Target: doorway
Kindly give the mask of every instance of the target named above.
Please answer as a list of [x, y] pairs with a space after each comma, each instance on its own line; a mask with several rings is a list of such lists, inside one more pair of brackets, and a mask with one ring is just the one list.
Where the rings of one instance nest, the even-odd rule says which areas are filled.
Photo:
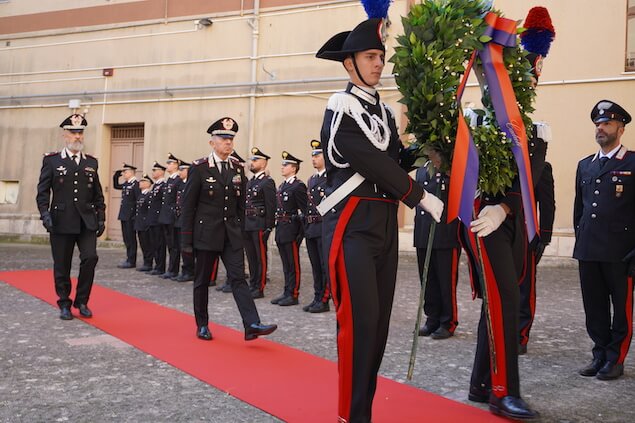
[[118, 220], [118, 216], [121, 200], [121, 190], [115, 190], [112, 182], [112, 178], [116, 170], [121, 168], [123, 163], [129, 164], [137, 167], [136, 175], [139, 180], [143, 173], [144, 128], [143, 124], [134, 124], [136, 125], [112, 126], [111, 131], [111, 145], [109, 181], [101, 184], [111, 187], [108, 189], [107, 226], [107, 238], [111, 240], [122, 240], [121, 225]]

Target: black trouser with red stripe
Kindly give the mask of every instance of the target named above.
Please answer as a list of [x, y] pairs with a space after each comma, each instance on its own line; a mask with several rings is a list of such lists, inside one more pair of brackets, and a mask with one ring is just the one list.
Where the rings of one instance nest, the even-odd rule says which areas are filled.
[[135, 222], [134, 218], [129, 220], [121, 221], [121, 225], [122, 233], [124, 244], [126, 248], [126, 261], [132, 265], [132, 266], [136, 266], [137, 250], [137, 242], [136, 233], [134, 229]]
[[534, 320], [536, 303], [536, 261], [535, 250], [531, 248], [527, 244], [526, 248], [525, 269], [519, 285], [520, 293], [519, 326], [520, 334], [519, 343], [522, 345], [527, 345], [531, 328]]
[[490, 351], [486, 313], [482, 310], [478, 329], [477, 346], [471, 380], [473, 386], [492, 389], [492, 394], [498, 397], [511, 396], [520, 397], [520, 388], [518, 362], [518, 337], [519, 295], [518, 282], [524, 259], [522, 247], [517, 248], [517, 237], [522, 235], [522, 229], [516, 230], [518, 224], [523, 224], [518, 220], [508, 217], [496, 231], [486, 237], [482, 238], [481, 247], [485, 272], [485, 281], [487, 288], [487, 296], [492, 332], [491, 340], [495, 351]]
[[243, 232], [245, 250], [248, 262], [250, 279], [249, 280], [250, 289], [255, 290], [264, 291], [266, 285], [268, 256], [267, 240], [270, 234], [261, 229], [257, 231], [247, 231]]
[[[456, 296], [456, 291], [458, 280], [458, 268], [460, 253], [460, 248], [439, 249], [432, 249], [426, 286], [425, 296], [424, 311], [427, 317], [427, 324], [431, 327], [437, 327], [441, 326], [445, 328], [452, 334], [458, 325], [458, 314]], [[422, 277], [427, 248], [417, 248], [417, 257], [418, 261], [420, 278]]]
[[[628, 352], [631, 342], [633, 327], [633, 278], [627, 275], [628, 264], [620, 262], [603, 262], [579, 261], [579, 270], [583, 300], [586, 317], [586, 323], [587, 331], [594, 343], [593, 351], [593, 358], [609, 361], [613, 363], [622, 364]], [[611, 303], [613, 307], [613, 315], [611, 320]]]
[[341, 421], [356, 423], [367, 423], [371, 421], [372, 404], [376, 389], [378, 372], [383, 356], [387, 339], [395, 287], [398, 257], [397, 203], [380, 200], [361, 200], [357, 197], [351, 197], [339, 216], [327, 216], [323, 228], [325, 236], [331, 227], [330, 219], [338, 218], [337, 223], [325, 246], [328, 250], [328, 266], [333, 297], [337, 312], [338, 333], [337, 337], [338, 353], [339, 387], [338, 413]]
[[306, 238], [306, 245], [308, 254], [312, 268], [312, 272], [314, 284], [314, 301], [317, 302], [328, 303], [331, 294], [327, 276], [327, 269], [324, 257], [322, 241], [322, 237], [316, 237], [314, 238]]
[[283, 272], [285, 280], [284, 295], [289, 297], [298, 298], [301, 279], [301, 270], [299, 256], [299, 244], [295, 241], [288, 243], [281, 243], [277, 244], [283, 267]]
[[258, 312], [244, 277], [244, 256], [243, 249], [233, 249], [226, 235], [223, 252], [195, 250], [196, 259], [193, 289], [193, 296], [195, 320], [198, 327], [207, 325], [209, 320], [208, 313], [208, 299], [209, 283], [214, 263], [220, 255], [225, 266], [229, 283], [232, 288], [232, 293], [245, 327], [255, 323], [260, 323]]

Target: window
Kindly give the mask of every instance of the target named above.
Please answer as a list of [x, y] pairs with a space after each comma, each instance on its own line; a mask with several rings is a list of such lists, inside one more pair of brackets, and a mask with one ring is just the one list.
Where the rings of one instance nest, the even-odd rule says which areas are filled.
[[15, 204], [17, 203], [19, 188], [19, 181], [10, 181], [2, 180], [0, 183], [0, 204]]
[[628, 0], [627, 19], [627, 28], [626, 51], [626, 56], [625, 71], [635, 71], [635, 0]]

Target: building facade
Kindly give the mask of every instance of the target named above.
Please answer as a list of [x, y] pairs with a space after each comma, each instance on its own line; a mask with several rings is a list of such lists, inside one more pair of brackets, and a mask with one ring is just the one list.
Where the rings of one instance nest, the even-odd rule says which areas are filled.
[[[243, 158], [254, 144], [271, 156], [270, 171], [275, 180], [280, 181], [278, 160], [283, 149], [305, 160], [299, 174], [305, 181], [311, 173], [309, 140], [318, 137], [327, 97], [344, 86], [345, 76], [340, 64], [314, 59], [315, 52], [332, 34], [351, 28], [366, 17], [358, 1], [258, 0], [217, 0], [205, 2], [194, 0], [85, 0], [79, 9], [73, 1], [0, 0], [0, 157], [0, 234], [44, 235], [34, 201], [42, 154], [62, 148], [59, 122], [73, 111], [85, 113], [89, 125], [85, 133], [86, 151], [100, 159], [100, 174], [108, 204], [108, 238], [118, 239], [118, 192], [111, 188], [111, 173], [124, 161], [134, 163], [145, 173], [154, 160], [164, 161], [169, 152], [182, 159], [193, 160], [209, 153], [207, 126], [221, 116], [233, 116], [241, 127], [235, 142], [237, 151]], [[608, 97], [635, 113], [635, 0], [610, 0], [602, 4], [601, 15], [594, 0], [559, 0], [529, 1], [497, 0], [494, 6], [513, 19], [523, 19], [530, 8], [539, 4], [549, 8], [557, 34], [541, 78], [534, 119], [550, 122], [554, 135], [547, 154], [554, 167], [557, 208], [554, 239], [548, 253], [567, 256], [573, 247], [572, 212], [574, 179], [577, 160], [596, 150], [589, 113], [596, 101]], [[400, 16], [407, 14], [412, 0], [396, 0], [390, 8], [389, 58], [396, 35], [402, 32]], [[381, 86], [383, 100], [403, 113], [389, 63]], [[474, 85], [467, 90], [463, 101], [478, 103], [481, 95]], [[405, 231], [412, 226], [412, 211], [402, 209], [401, 218]], [[624, 142], [635, 150], [635, 130], [628, 128]], [[403, 245], [409, 245], [410, 237], [402, 236]], [[573, 9], [577, 11], [575, 20], [570, 16]]]

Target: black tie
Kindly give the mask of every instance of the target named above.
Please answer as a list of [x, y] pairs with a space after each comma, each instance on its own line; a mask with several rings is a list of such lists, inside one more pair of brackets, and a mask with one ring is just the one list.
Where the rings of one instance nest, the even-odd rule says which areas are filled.
[[74, 161], [76, 165], [77, 163], [76, 158], [77, 160], [77, 155], [72, 155], [72, 157], [71, 157], [73, 161], [73, 163]]
[[609, 159], [609, 157], [604, 156], [606, 157], [601, 157], [599, 158], [600, 168], [603, 168], [606, 163]]
[[222, 161], [221, 164], [221, 172], [224, 176], [225, 175], [228, 169], [226, 161]]

